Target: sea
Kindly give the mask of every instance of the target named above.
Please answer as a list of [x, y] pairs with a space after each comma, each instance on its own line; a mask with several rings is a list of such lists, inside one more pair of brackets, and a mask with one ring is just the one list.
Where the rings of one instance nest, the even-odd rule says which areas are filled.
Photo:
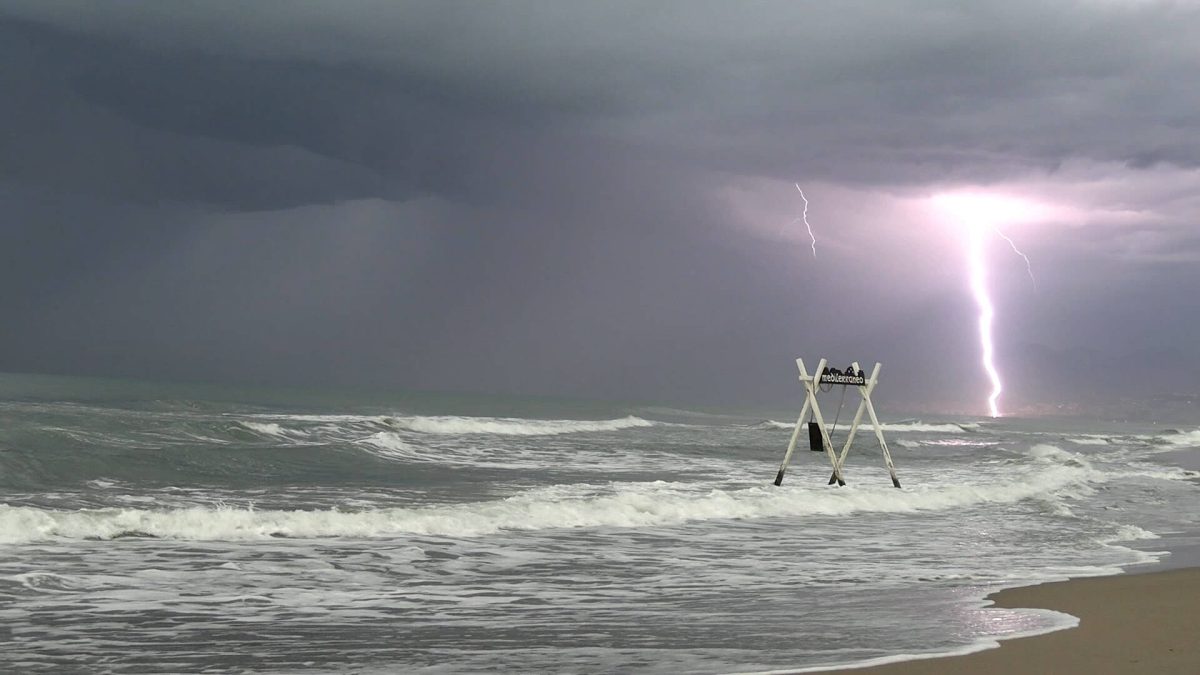
[[[875, 435], [860, 432], [845, 463], [845, 487], [828, 485], [829, 460], [802, 439], [782, 486], [772, 485], [802, 400], [782, 401], [773, 414], [527, 398], [244, 388], [5, 374], [0, 377], [0, 672], [477, 673], [736, 673], [804, 670], [976, 651], [1006, 638], [1072, 627], [1077, 619], [1052, 611], [991, 608], [984, 597], [999, 589], [1079, 576], [1106, 575], [1168, 559], [1171, 539], [1193, 541], [1199, 525], [1197, 473], [1171, 459], [1200, 444], [1199, 424], [1173, 426], [1060, 418], [896, 417], [879, 410], [902, 488], [893, 488]], [[844, 441], [849, 412], [843, 412], [832, 438]]]

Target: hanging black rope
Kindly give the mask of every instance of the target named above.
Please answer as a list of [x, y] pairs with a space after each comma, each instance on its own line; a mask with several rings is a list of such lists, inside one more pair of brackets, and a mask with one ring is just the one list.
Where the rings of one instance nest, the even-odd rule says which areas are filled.
[[831, 439], [836, 430], [837, 424], [844, 405], [846, 394], [848, 387], [843, 384], [842, 391], [842, 395], [832, 428], [830, 432]]

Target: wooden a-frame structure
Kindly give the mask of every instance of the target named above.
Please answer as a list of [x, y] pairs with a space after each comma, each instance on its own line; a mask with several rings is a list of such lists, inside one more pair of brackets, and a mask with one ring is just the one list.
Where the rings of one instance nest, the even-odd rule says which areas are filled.
[[[891, 456], [870, 397], [878, 381], [881, 365], [877, 362], [869, 378], [862, 377], [858, 362], [852, 362], [851, 374], [841, 374], [831, 373], [826, 369], [827, 359], [820, 359], [814, 375], [809, 375], [802, 359], [798, 358], [796, 362], [800, 373], [799, 378], [805, 388], [806, 393], [805, 400], [774, 483], [777, 487], [781, 484], [804, 424], [805, 417], [811, 408], [813, 419], [819, 428], [822, 444], [831, 464], [833, 471], [828, 484], [846, 485], [841, 473], [844, 463], [862, 420], [864, 412], [868, 413], [871, 426], [877, 439], [894, 487], [901, 488]], [[817, 393], [821, 385], [855, 386], [859, 392], [861, 400], [840, 454], [836, 454], [823, 416], [817, 400]]]

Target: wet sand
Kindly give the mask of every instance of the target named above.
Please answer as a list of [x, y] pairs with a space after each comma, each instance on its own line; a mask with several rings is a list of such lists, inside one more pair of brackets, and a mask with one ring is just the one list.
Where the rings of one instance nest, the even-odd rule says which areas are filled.
[[868, 675], [902, 675], [955, 673], [988, 674], [1039, 673], [1062, 675], [1152, 674], [1200, 674], [1200, 567], [1157, 572], [1080, 579], [1001, 591], [991, 597], [996, 606], [1008, 608], [1045, 608], [1067, 613], [1080, 618], [1079, 627], [1038, 636], [1001, 641], [1001, 647], [967, 655], [904, 662], [838, 672]]

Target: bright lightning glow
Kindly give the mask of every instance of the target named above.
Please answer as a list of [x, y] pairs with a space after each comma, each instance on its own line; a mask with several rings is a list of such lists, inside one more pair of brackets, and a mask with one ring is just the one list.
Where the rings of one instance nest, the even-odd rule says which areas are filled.
[[807, 219], [807, 213], [809, 204], [807, 199], [799, 185], [795, 182], [795, 186], [804, 202], [804, 210], [801, 218], [795, 220], [802, 220], [805, 225], [811, 240], [812, 252], [815, 259], [816, 256], [816, 239], [811, 226]]
[[937, 195], [932, 202], [946, 212], [967, 230], [967, 258], [970, 289], [979, 310], [978, 324], [982, 365], [992, 387], [987, 399], [989, 413], [993, 418], [1001, 415], [998, 402], [1003, 390], [1000, 374], [996, 366], [993, 333], [995, 309], [989, 292], [985, 250], [986, 233], [989, 229], [1007, 242], [1016, 254], [1024, 259], [1030, 277], [1036, 287], [1030, 259], [1016, 246], [1015, 242], [999, 229], [998, 223], [1037, 220], [1045, 209], [1031, 202], [994, 195], [967, 192]]
[[995, 311], [987, 286], [987, 272], [984, 251], [984, 234], [982, 226], [975, 223], [968, 223], [968, 264], [971, 290], [979, 310], [978, 326], [982, 352], [982, 365], [990, 380], [992, 387], [988, 400], [989, 414], [994, 418], [1000, 416], [998, 401], [1003, 389], [999, 373], [994, 362], [994, 346], [992, 333]]

